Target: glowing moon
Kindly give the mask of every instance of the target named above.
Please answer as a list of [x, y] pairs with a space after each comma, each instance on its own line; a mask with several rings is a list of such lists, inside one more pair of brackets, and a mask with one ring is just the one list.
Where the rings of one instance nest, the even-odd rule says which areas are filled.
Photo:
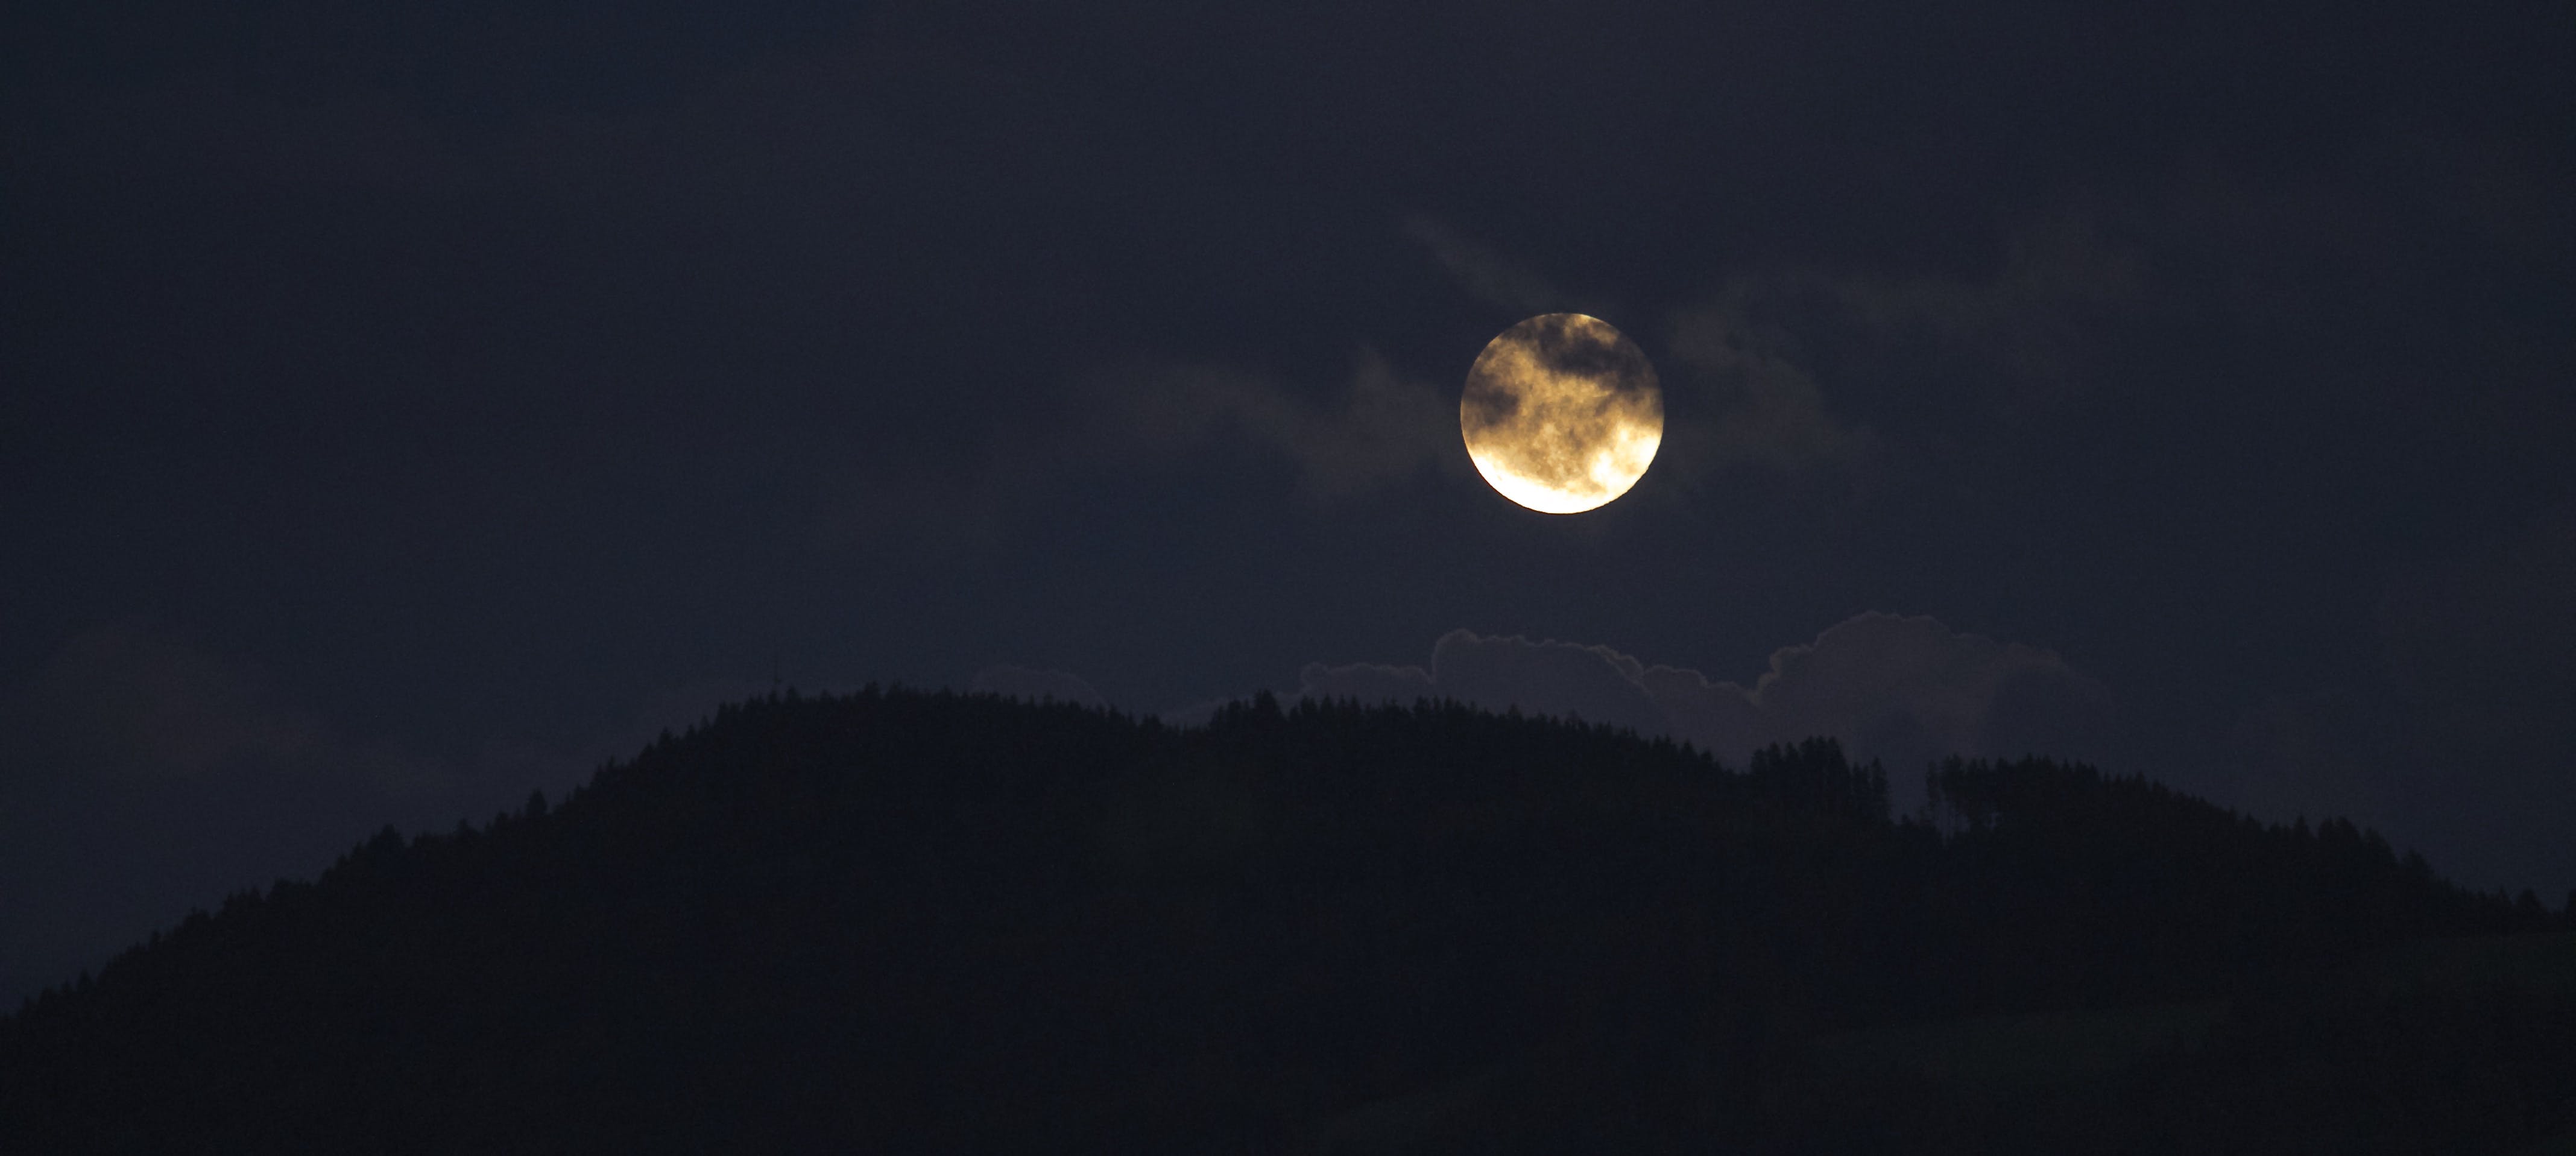
[[1625, 494], [1645, 472], [1660, 446], [1664, 423], [1658, 378], [1641, 350], [1609, 323], [1584, 314], [1553, 313], [1522, 320], [1490, 341], [1469, 371], [1460, 406], [1461, 433], [1476, 468], [1496, 491], [1522, 506], [1545, 513], [1568, 514], [1595, 509]]

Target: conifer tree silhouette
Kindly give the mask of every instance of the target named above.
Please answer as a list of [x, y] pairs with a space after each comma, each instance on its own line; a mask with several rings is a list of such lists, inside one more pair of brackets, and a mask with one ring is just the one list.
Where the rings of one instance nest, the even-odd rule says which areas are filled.
[[[1765, 748], [1739, 770], [1666, 740], [1435, 701], [1397, 709], [1259, 695], [1188, 729], [1073, 706], [871, 687], [850, 695], [764, 694], [606, 767], [569, 794], [436, 835], [377, 831], [316, 880], [240, 892], [0, 1019], [0, 1151], [1314, 1150], [1352, 1122], [1405, 1114], [1459, 1151], [1546, 1151], [1613, 1142], [1640, 1150], [2063, 1152], [2161, 1144], [2165, 1150], [2498, 1151], [2576, 1127], [2576, 1007], [2565, 992], [2358, 984], [2418, 940], [2475, 945], [2576, 919], [2522, 896], [2470, 894], [2343, 818], [2270, 827], [2155, 783], [2046, 759], [1941, 761], [1926, 768], [1927, 810], [1890, 816], [1885, 769], [1820, 738]], [[2043, 1054], [2041, 1082], [2021, 1091], [1964, 1083], [1942, 1049]], [[2128, 1059], [2089, 1066], [2007, 1033], [2032, 1024]], [[2103, 1040], [2184, 1040], [2160, 1051]]]

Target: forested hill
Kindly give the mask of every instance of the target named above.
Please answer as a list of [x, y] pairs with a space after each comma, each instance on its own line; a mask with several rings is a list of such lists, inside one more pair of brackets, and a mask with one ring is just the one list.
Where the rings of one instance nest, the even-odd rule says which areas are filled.
[[730, 1152], [1809, 1151], [2508, 1151], [2576, 1127], [2576, 998], [2552, 977], [2573, 936], [2534, 899], [2467, 893], [2349, 823], [2268, 827], [2150, 783], [2042, 761], [1949, 764], [1932, 771], [1933, 814], [1890, 817], [1885, 773], [1820, 740], [1763, 753], [1739, 771], [1666, 741], [1449, 705], [1238, 704], [1197, 730], [1065, 706], [875, 688], [851, 696], [760, 698], [602, 771], [567, 798], [442, 835], [378, 834], [317, 879], [238, 895], [0, 1021], [0, 1151]]

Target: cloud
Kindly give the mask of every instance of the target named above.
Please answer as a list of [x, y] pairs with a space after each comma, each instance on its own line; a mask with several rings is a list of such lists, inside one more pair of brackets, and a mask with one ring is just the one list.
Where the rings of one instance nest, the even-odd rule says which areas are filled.
[[1665, 720], [1636, 682], [1642, 670], [1636, 660], [1607, 647], [1552, 641], [1531, 642], [1521, 637], [1481, 637], [1464, 630], [1451, 631], [1435, 644], [1433, 674], [1442, 694], [1500, 708], [1516, 706], [1525, 711], [1578, 716], [1589, 721], [1629, 727], [1653, 733]]
[[1243, 699], [1235, 696], [1224, 696], [1168, 708], [1155, 712], [1158, 719], [1166, 725], [1177, 727], [1198, 727], [1206, 725], [1220, 709]]
[[1033, 701], [1055, 700], [1092, 708], [1105, 707], [1106, 701], [1090, 683], [1078, 676], [1064, 671], [1032, 668], [1008, 664], [996, 664], [982, 668], [971, 677], [967, 690], [976, 693], [988, 693]]
[[[2143, 297], [2141, 268], [2134, 255], [2104, 242], [2085, 216], [2069, 211], [2037, 221], [2008, 238], [2000, 269], [1986, 280], [1831, 269], [1794, 264], [1748, 269], [1727, 276], [1714, 291], [1669, 313], [1665, 334], [1666, 390], [1688, 398], [1668, 408], [1667, 459], [1699, 471], [1743, 466], [1784, 471], [1866, 471], [1893, 448], [1871, 412], [1905, 408], [1887, 399], [1919, 395], [1931, 379], [1951, 408], [2009, 420], [2083, 389], [2086, 375], [2075, 354], [2089, 330], [2130, 308]], [[1521, 315], [1586, 308], [1532, 271], [1434, 217], [1414, 216], [1404, 221], [1405, 236], [1423, 245], [1461, 288], [1478, 300]], [[1973, 382], [1972, 393], [1960, 394], [1957, 379]]]
[[1403, 374], [1373, 349], [1356, 350], [1348, 378], [1321, 386], [1258, 370], [1207, 362], [1139, 361], [1076, 376], [1053, 421], [998, 425], [986, 431], [982, 448], [946, 465], [900, 460], [854, 466], [827, 514], [811, 525], [808, 541], [826, 549], [880, 548], [889, 541], [903, 541], [916, 562], [944, 561], [1004, 544], [1015, 509], [1071, 479], [1181, 462], [1222, 451], [1250, 452], [1293, 464], [1298, 495], [1319, 504], [1347, 500], [1434, 471], [1463, 476], [1470, 471], [1452, 404], [1430, 382]]
[[37, 734], [57, 763], [79, 765], [91, 774], [117, 779], [200, 778], [248, 760], [300, 764], [326, 745], [316, 718], [279, 700], [257, 671], [150, 634], [139, 622], [126, 621], [89, 630], [67, 640], [16, 693], [9, 712], [18, 729]]
[[2385, 680], [2344, 679], [2342, 685], [2253, 713], [2237, 729], [2247, 749], [2247, 793], [2267, 802], [2273, 815], [2345, 810], [2420, 848], [2448, 874], [2473, 886], [2566, 886], [2576, 879], [2576, 841], [2520, 838], [2510, 817], [2576, 815], [2576, 711], [2576, 598], [2576, 507], [2561, 506], [2540, 512], [2484, 548], [2405, 572], [2389, 584], [2376, 613]]
[[1643, 678], [1674, 722], [1675, 733], [1726, 756], [1765, 744], [1812, 735], [1833, 735], [1859, 754], [1903, 765], [1954, 754], [2003, 758], [2038, 753], [2084, 758], [2107, 739], [2109, 697], [2103, 688], [2050, 651], [1952, 630], [1934, 618], [1869, 612], [1827, 628], [1813, 642], [1779, 649], [1752, 686], [1710, 681], [1694, 671], [1658, 666]]
[[[30, 674], [0, 691], [0, 879], [8, 879], [10, 903], [0, 926], [0, 1007], [55, 981], [228, 892], [287, 875], [308, 876], [357, 839], [389, 821], [453, 820], [475, 797], [447, 761], [394, 744], [351, 741], [273, 683], [255, 664], [205, 650], [133, 619], [87, 628], [62, 643]], [[528, 790], [523, 779], [500, 797], [514, 805]]]
[[606, 761], [629, 759], [664, 730], [680, 732], [710, 716], [717, 706], [771, 692], [769, 680], [709, 679], [650, 697], [625, 719], [581, 741], [490, 741], [471, 759], [442, 759], [396, 743], [354, 741], [276, 684], [256, 664], [205, 649], [137, 619], [87, 629], [62, 642], [31, 674], [0, 690], [0, 877], [10, 888], [0, 923], [0, 1008], [57, 981], [234, 890], [284, 877], [309, 878], [350, 845], [390, 822], [403, 830], [437, 830], [522, 804], [533, 786], [558, 798]]
[[1430, 383], [1401, 374], [1371, 349], [1357, 352], [1351, 376], [1335, 391], [1300, 389], [1267, 374], [1214, 365], [1165, 365], [1100, 375], [1091, 389], [1105, 404], [1099, 410], [1111, 428], [1086, 444], [1124, 460], [1130, 448], [1167, 456], [1203, 450], [1227, 437], [1241, 438], [1296, 463], [1302, 492], [1319, 499], [1346, 498], [1443, 465], [1455, 471], [1465, 465], [1454, 409]]
[[1665, 733], [1666, 719], [1637, 681], [1643, 668], [1632, 658], [1609, 648], [1550, 640], [1534, 642], [1520, 636], [1484, 636], [1459, 628], [1437, 639], [1429, 668], [1361, 663], [1341, 666], [1310, 663], [1301, 671], [1299, 697], [1406, 703], [1423, 698], [1455, 699], [1499, 711], [1509, 709], [1629, 727], [1648, 733]]
[[2576, 508], [2560, 508], [2539, 516], [2500, 546], [2447, 566], [2394, 583], [2380, 606], [2379, 623], [2391, 680], [2437, 719], [2453, 740], [2527, 755], [2554, 751], [2553, 765], [2563, 766], [2565, 745], [2576, 738], [2576, 658], [2576, 590]]
[[1676, 372], [1667, 374], [1667, 388], [1694, 391], [1697, 404], [1671, 407], [1682, 415], [1667, 432], [1682, 458], [1710, 467], [1749, 465], [1780, 469], [1849, 468], [1866, 465], [1891, 447], [1868, 415], [1920, 409], [1927, 380], [1945, 394], [1937, 409], [2008, 420], [2082, 390], [2087, 377], [2074, 351], [2087, 331], [2124, 313], [2142, 297], [2142, 273], [2135, 257], [2104, 242], [2081, 215], [2065, 214], [2027, 226], [2008, 242], [2003, 267], [1989, 280], [1841, 272], [1795, 265], [1745, 271], [1726, 278], [1714, 292], [1670, 315], [1667, 344]]
[[[1696, 472], [1742, 466], [1788, 471], [1869, 472], [1888, 455], [1892, 442], [1865, 416], [1874, 409], [1910, 421], [1909, 406], [2007, 420], [2081, 390], [2085, 368], [2074, 352], [2087, 330], [2128, 310], [2141, 293], [2137, 261], [2101, 239], [2081, 215], [2067, 214], [2031, 225], [2010, 239], [2001, 268], [1987, 280], [1833, 272], [1805, 265], [1736, 273], [1712, 294], [1669, 314], [1665, 345], [1666, 432], [1659, 465]], [[1319, 500], [1346, 499], [1434, 468], [1463, 475], [1470, 469], [1458, 439], [1456, 406], [1433, 383], [1402, 373], [1372, 349], [1361, 348], [1345, 381], [1322, 387], [1240, 367], [1201, 363], [1146, 364], [1087, 376], [1073, 393], [1089, 432], [1044, 447], [1026, 440], [993, 457], [1023, 482], [1054, 474], [1070, 459], [1109, 464], [1196, 454], [1235, 438], [1295, 463], [1301, 492]], [[1403, 226], [1473, 297], [1518, 314], [1579, 308], [1546, 280], [1434, 218], [1416, 215]], [[1945, 362], [1934, 378], [1976, 383], [1934, 405], [1922, 400], [1926, 348]]]
[[1854, 463], [1874, 452], [1880, 439], [1871, 429], [1849, 426], [1831, 414], [1816, 376], [1796, 360], [1786, 332], [1757, 318], [1752, 308], [1758, 291], [1752, 282], [1738, 281], [1717, 297], [1675, 317], [1669, 341], [1672, 361], [1683, 371], [1672, 378], [1699, 392], [1707, 408], [1700, 417], [1681, 406], [1683, 416], [1668, 419], [1666, 438], [1676, 460], [1694, 462], [1704, 469], [1737, 463], [1789, 469]]
[[2137, 255], [2107, 242], [2082, 213], [2065, 212], [2029, 223], [2006, 240], [2003, 265], [1990, 280], [1869, 275], [1834, 278], [1807, 271], [1789, 275], [1787, 288], [1824, 294], [1872, 332], [1885, 335], [1920, 335], [1984, 356], [2001, 374], [1988, 380], [2011, 389], [2064, 390], [2082, 387], [2072, 352], [2086, 326], [2114, 319], [2140, 301], [2144, 293], [2144, 270]]
[[1300, 696], [1309, 698], [1356, 699], [1363, 702], [1410, 702], [1417, 699], [1438, 697], [1440, 693], [1431, 672], [1419, 666], [1396, 666], [1362, 663], [1333, 667], [1317, 662], [1307, 664], [1300, 673]]
[[1452, 630], [1436, 642], [1430, 667], [1309, 664], [1300, 675], [1301, 696], [1404, 702], [1423, 697], [1454, 698], [1491, 709], [1584, 718], [1690, 742], [1737, 766], [1759, 746], [1819, 735], [1836, 737], [1858, 756], [1911, 767], [1945, 755], [2100, 757], [2110, 741], [2110, 698], [2102, 686], [2047, 650], [1951, 630], [1934, 618], [1871, 612], [1837, 623], [1811, 642], [1779, 649], [1753, 685], [1711, 680], [1696, 670], [1644, 663], [1611, 647]]
[[852, 466], [825, 515], [812, 523], [807, 540], [823, 549], [880, 548], [889, 541], [903, 542], [915, 562], [948, 561], [1005, 544], [1013, 516], [1031, 499], [1079, 477], [1178, 463], [1224, 451], [1246, 451], [1292, 464], [1298, 496], [1318, 504], [1345, 501], [1434, 472], [1463, 477], [1471, 472], [1453, 403], [1428, 381], [1403, 374], [1373, 349], [1356, 350], [1348, 378], [1321, 386], [1262, 371], [1206, 362], [1144, 361], [1078, 375], [1054, 421], [998, 425], [985, 432], [982, 450], [963, 454], [955, 462], [918, 464], [896, 457]]
[[256, 666], [217, 656], [128, 620], [92, 628], [68, 639], [25, 682], [0, 700], [0, 730], [31, 773], [129, 783], [213, 780], [240, 773], [350, 776], [399, 799], [429, 798], [450, 792], [454, 775], [437, 759], [398, 747], [344, 741], [313, 712], [279, 693]]
[[1414, 215], [1403, 221], [1404, 236], [1423, 245], [1459, 286], [1479, 301], [1516, 314], [1530, 315], [1586, 309], [1534, 272], [1510, 260], [1498, 251], [1461, 234], [1441, 220], [1425, 215]]
[[[2337, 689], [2267, 695], [2239, 715], [2202, 769], [2208, 797], [2268, 821], [2287, 822], [2297, 816], [2339, 815], [2390, 832], [2425, 832], [2427, 807], [2407, 797], [2406, 745], [2401, 729], [2412, 710], [2385, 691], [2375, 688], [2359, 693]], [[2446, 870], [2470, 860], [2464, 856], [2444, 855]]]

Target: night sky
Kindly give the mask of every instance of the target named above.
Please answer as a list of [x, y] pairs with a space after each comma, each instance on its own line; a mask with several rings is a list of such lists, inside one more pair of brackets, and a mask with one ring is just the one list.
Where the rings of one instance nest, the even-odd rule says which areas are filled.
[[[313, 873], [379, 826], [438, 831], [570, 784], [729, 697], [879, 681], [1067, 696], [1184, 721], [1249, 692], [1453, 696], [1630, 725], [1718, 751], [1824, 732], [1890, 764], [1903, 802], [1935, 755], [2061, 755], [2156, 778], [2273, 821], [2347, 814], [2476, 888], [2576, 888], [2576, 66], [2576, 9], [2560, 3], [1667, 3], [1407, 5], [624, 3], [143, 3], [15, 4], [0, 20], [0, 999], [9, 1005], [235, 889]], [[1609, 319], [1655, 360], [1669, 425], [1655, 465], [1624, 499], [1579, 516], [1520, 510], [1478, 479], [1458, 434], [1463, 376], [1488, 338], [1552, 310]]]

